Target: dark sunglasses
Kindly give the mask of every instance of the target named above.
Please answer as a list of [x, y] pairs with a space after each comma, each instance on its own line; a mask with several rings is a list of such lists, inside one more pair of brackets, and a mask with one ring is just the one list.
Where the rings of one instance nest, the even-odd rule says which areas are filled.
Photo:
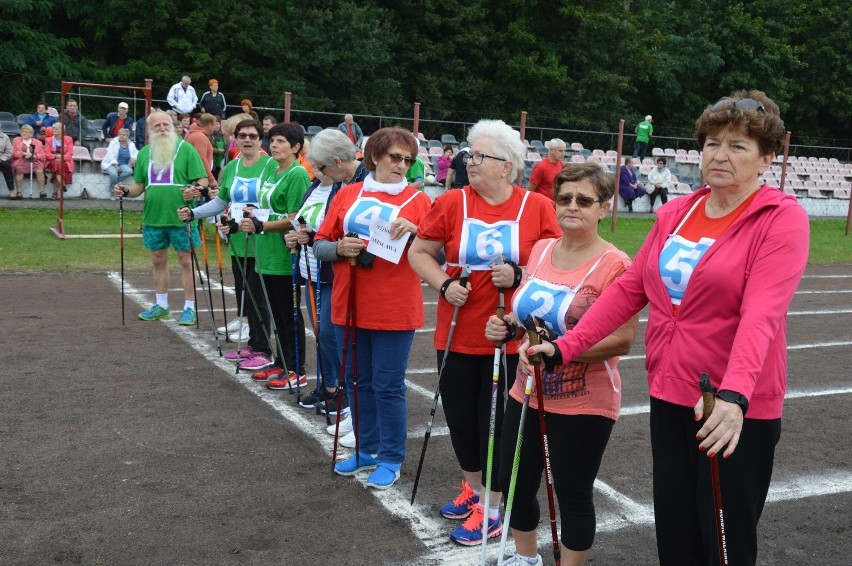
[[729, 97], [725, 97], [715, 103], [712, 108], [713, 110], [717, 110], [729, 105], [733, 104], [737, 110], [744, 111], [756, 111], [766, 115], [767, 112], [763, 104], [759, 101], [751, 98], [737, 99], [733, 99]]
[[570, 206], [575, 199], [579, 208], [589, 208], [599, 201], [596, 199], [583, 195], [579, 195], [575, 196], [570, 194], [565, 195], [556, 195], [554, 198], [556, 204], [562, 206]]
[[243, 140], [248, 139], [254, 141], [255, 141], [259, 139], [259, 135], [256, 133], [239, 133], [236, 138]]
[[410, 166], [414, 162], [415, 158], [411, 157], [404, 156], [400, 154], [394, 153], [388, 153], [387, 155], [391, 160], [394, 164], [404, 161], [406, 166]]

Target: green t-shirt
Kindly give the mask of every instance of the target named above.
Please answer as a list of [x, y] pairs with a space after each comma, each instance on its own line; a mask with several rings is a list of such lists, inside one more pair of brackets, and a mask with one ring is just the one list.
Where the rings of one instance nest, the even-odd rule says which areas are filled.
[[412, 163], [406, 173], [406, 178], [409, 184], [420, 181], [421, 182], [425, 182], [425, 166], [419, 154]]
[[[218, 197], [223, 200], [233, 203], [250, 203], [257, 204], [259, 199], [258, 195], [262, 181], [266, 177], [265, 169], [275, 170], [275, 163], [268, 155], [261, 155], [258, 161], [251, 166], [245, 166], [240, 158], [228, 162], [222, 174], [222, 180]], [[255, 257], [249, 245], [247, 256], [246, 235], [243, 231], [230, 235], [230, 241], [232, 248], [232, 253], [238, 257]], [[237, 218], [237, 223], [241, 219]]]
[[643, 121], [636, 126], [635, 132], [637, 135], [636, 141], [641, 142], [649, 142], [650, 138], [653, 133], [653, 127], [651, 123], [647, 121]]
[[183, 227], [184, 223], [178, 218], [177, 209], [187, 204], [183, 198], [183, 189], [194, 181], [207, 178], [206, 170], [197, 151], [191, 144], [178, 140], [175, 157], [169, 168], [159, 172], [154, 171], [150, 159], [150, 145], [144, 146], [139, 152], [134, 173], [134, 181], [143, 184], [145, 188], [142, 221], [143, 226], [158, 227]]
[[[299, 210], [305, 194], [310, 184], [310, 178], [305, 168], [296, 161], [282, 172], [278, 173], [270, 166], [262, 183], [258, 201], [259, 207], [269, 209], [269, 221], [285, 219], [288, 213]], [[270, 232], [254, 236], [256, 255], [255, 269], [260, 273], [266, 275], [292, 275], [291, 255], [283, 240], [283, 232]]]

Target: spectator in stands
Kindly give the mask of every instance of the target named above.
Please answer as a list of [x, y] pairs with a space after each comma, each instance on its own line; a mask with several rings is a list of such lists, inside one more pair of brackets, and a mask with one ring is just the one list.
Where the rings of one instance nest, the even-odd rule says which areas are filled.
[[263, 134], [261, 144], [261, 149], [268, 154], [269, 152], [269, 136], [268, 132], [277, 122], [273, 115], [268, 115], [263, 118], [262, 126], [263, 130]]
[[118, 131], [123, 128], [130, 129], [134, 121], [132, 117], [128, 115], [128, 104], [122, 101], [118, 105], [117, 111], [109, 113], [102, 128], [102, 132], [104, 141], [109, 142], [118, 135]]
[[135, 131], [135, 143], [137, 150], [140, 149], [146, 145], [146, 117], [144, 116], [137, 121], [134, 129]]
[[527, 184], [527, 190], [539, 193], [553, 201], [554, 200], [553, 189], [553, 181], [557, 175], [561, 172], [564, 166], [563, 159], [567, 148], [565, 142], [558, 138], [555, 138], [545, 142], [545, 146], [549, 151], [547, 157], [538, 162], [533, 169], [531, 176]]
[[214, 131], [216, 126], [216, 119], [212, 114], [204, 113], [197, 119], [195, 123], [190, 125], [187, 133], [184, 137], [185, 140], [195, 147], [203, 162], [207, 176], [209, 186], [216, 186], [216, 180], [212, 173], [213, 159], [213, 146], [210, 138]]
[[193, 114], [198, 103], [198, 98], [195, 89], [191, 85], [191, 77], [184, 75], [180, 82], [172, 86], [167, 97], [167, 101], [171, 107], [176, 113]]
[[651, 210], [652, 212], [656, 198], [659, 196], [662, 204], [666, 204], [667, 200], [667, 196], [672, 183], [671, 179], [672, 175], [669, 169], [666, 167], [667, 161], [665, 157], [657, 157], [656, 166], [648, 175], [647, 193], [649, 197]]
[[644, 196], [646, 193], [639, 183], [633, 167], [633, 159], [627, 155], [624, 159], [624, 163], [621, 168], [619, 183], [619, 193], [628, 209], [628, 212], [633, 212], [632, 204], [635, 199]]
[[45, 102], [39, 102], [35, 113], [31, 114], [25, 123], [33, 128], [34, 136], [36, 136], [40, 139], [43, 139], [45, 134], [44, 129], [52, 125], [56, 122], [57, 119], [47, 113], [47, 106]]
[[[20, 136], [13, 139], [13, 161], [12, 166], [15, 177], [17, 191], [15, 195], [10, 195], [10, 199], [19, 200], [23, 198], [23, 175], [29, 175], [32, 184], [32, 175], [36, 177], [39, 187], [40, 196], [46, 198], [45, 190], [44, 163], [45, 156], [42, 142], [34, 137], [34, 127], [28, 124], [21, 126]], [[30, 191], [32, 197], [32, 187]]]
[[217, 116], [214, 116], [216, 122], [214, 130], [210, 137], [211, 143], [213, 147], [213, 165], [212, 170], [214, 177], [218, 177], [218, 175], [224, 165], [224, 161], [226, 150], [227, 141], [223, 132], [223, 120]]
[[178, 117], [179, 129], [177, 130], [179, 135], [185, 138], [189, 131], [192, 124], [192, 117], [188, 114], [179, 114]]
[[242, 99], [241, 104], [242, 112], [251, 116], [255, 121], [260, 122], [260, 119], [256, 111], [253, 110], [253, 105], [250, 99]]
[[653, 120], [651, 115], [646, 115], [644, 121], [637, 125], [635, 129], [636, 137], [632, 157], [634, 158], [640, 157], [640, 161], [645, 158], [649, 141], [653, 134], [653, 128], [652, 124]]
[[11, 199], [15, 188], [14, 179], [14, 175], [12, 167], [12, 157], [13, 149], [11, 140], [4, 132], [0, 131], [0, 170], [6, 182], [8, 192]]
[[409, 184], [418, 190], [422, 190], [425, 180], [425, 165], [421, 157], [417, 155], [412, 163], [407, 170], [405, 176]]
[[199, 101], [199, 105], [202, 112], [206, 112], [224, 120], [226, 113], [226, 102], [223, 94], [218, 89], [218, 81], [215, 79], [210, 79], [208, 83], [209, 90], [204, 93]]
[[56, 123], [45, 131], [50, 135], [46, 138], [44, 147], [46, 168], [51, 174], [53, 189], [52, 199], [57, 201], [65, 187], [73, 182], [74, 162], [73, 158], [74, 144], [71, 137], [63, 134], [63, 127], [61, 123]]
[[452, 162], [453, 152], [452, 146], [444, 146], [443, 154], [436, 160], [437, 171], [435, 181], [444, 186], [448, 173], [448, 171]]
[[466, 166], [464, 162], [465, 155], [470, 153], [469, 147], [461, 149], [454, 157], [451, 163], [445, 182], [445, 186], [447, 190], [452, 189], [461, 188], [469, 184]]
[[111, 141], [107, 149], [107, 152], [101, 163], [101, 170], [110, 177], [109, 185], [111, 200], [115, 200], [115, 196], [113, 192], [115, 185], [133, 175], [138, 150], [133, 142], [129, 138], [129, 131], [126, 127], [118, 131], [118, 136]]
[[82, 138], [89, 126], [89, 122], [78, 110], [78, 102], [74, 99], [68, 99], [66, 103], [66, 108], [62, 119], [62, 123], [64, 127], [65, 134], [71, 137], [75, 145], [80, 145]]
[[356, 145], [359, 145], [363, 137], [363, 133], [359, 125], [353, 121], [354, 119], [352, 114], [346, 114], [344, 117], [344, 122], [338, 125], [338, 129], [348, 136], [351, 142]]

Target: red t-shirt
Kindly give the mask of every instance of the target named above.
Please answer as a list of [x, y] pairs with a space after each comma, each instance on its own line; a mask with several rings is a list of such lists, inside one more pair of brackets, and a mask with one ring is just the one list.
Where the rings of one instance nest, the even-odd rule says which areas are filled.
[[[398, 331], [413, 330], [423, 325], [425, 320], [420, 277], [410, 268], [406, 249], [397, 265], [376, 256], [371, 268], [355, 266], [356, 280], [355, 305], [356, 327], [364, 329]], [[319, 240], [337, 241], [344, 236], [343, 226], [346, 214], [359, 196], [363, 183], [355, 183], [342, 188], [335, 196], [315, 238]], [[379, 192], [364, 192], [363, 196], [377, 199], [382, 202], [399, 206], [414, 197], [400, 212], [400, 216], [419, 226], [431, 205], [429, 196], [408, 185], [398, 196]], [[347, 260], [334, 261], [334, 283], [332, 289], [332, 323], [345, 325], [351, 274], [351, 268]]]
[[552, 201], [554, 200], [553, 182], [557, 174], [563, 170], [565, 164], [560, 161], [553, 162], [549, 159], [544, 159], [537, 163], [532, 172], [529, 182], [537, 184], [534, 192], [544, 195]]
[[[447, 263], [458, 264], [460, 242], [464, 217], [462, 192], [466, 195], [468, 216], [489, 223], [505, 220], [516, 220], [526, 191], [516, 186], [510, 198], [502, 204], [491, 205], [468, 185], [460, 190], [449, 191], [436, 199], [432, 209], [419, 226], [418, 237], [422, 239], [443, 242]], [[491, 283], [491, 270], [472, 272], [469, 281], [472, 290], [465, 305], [460, 309], [450, 351], [468, 354], [492, 354], [495, 346], [484, 337], [485, 322], [495, 312], [498, 305], [498, 289]], [[553, 203], [540, 195], [534, 193], [529, 195], [519, 222], [519, 265], [526, 266], [533, 245], [540, 239], [559, 237], [561, 232], [556, 221]], [[436, 349], [444, 351], [454, 306], [439, 297], [434, 342]], [[505, 306], [510, 311], [514, 289], [509, 288], [505, 290]], [[461, 271], [461, 267], [447, 266], [447, 277], [457, 277]], [[518, 343], [508, 343], [507, 353], [517, 353]]]

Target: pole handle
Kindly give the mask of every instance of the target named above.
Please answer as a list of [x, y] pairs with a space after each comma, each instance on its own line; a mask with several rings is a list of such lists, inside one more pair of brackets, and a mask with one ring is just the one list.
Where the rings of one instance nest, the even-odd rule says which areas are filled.
[[716, 388], [712, 387], [711, 385], [709, 376], [707, 372], [702, 372], [700, 378], [699, 385], [702, 395], [704, 406], [704, 420], [708, 419], [712, 413], [715, 407], [715, 398]]
[[[530, 315], [524, 320], [524, 326], [527, 332], [529, 342], [531, 346], [538, 345], [542, 342], [537, 330], [536, 320]], [[529, 357], [532, 364], [539, 365], [542, 363], [542, 358], [541, 353], [537, 353]]]

